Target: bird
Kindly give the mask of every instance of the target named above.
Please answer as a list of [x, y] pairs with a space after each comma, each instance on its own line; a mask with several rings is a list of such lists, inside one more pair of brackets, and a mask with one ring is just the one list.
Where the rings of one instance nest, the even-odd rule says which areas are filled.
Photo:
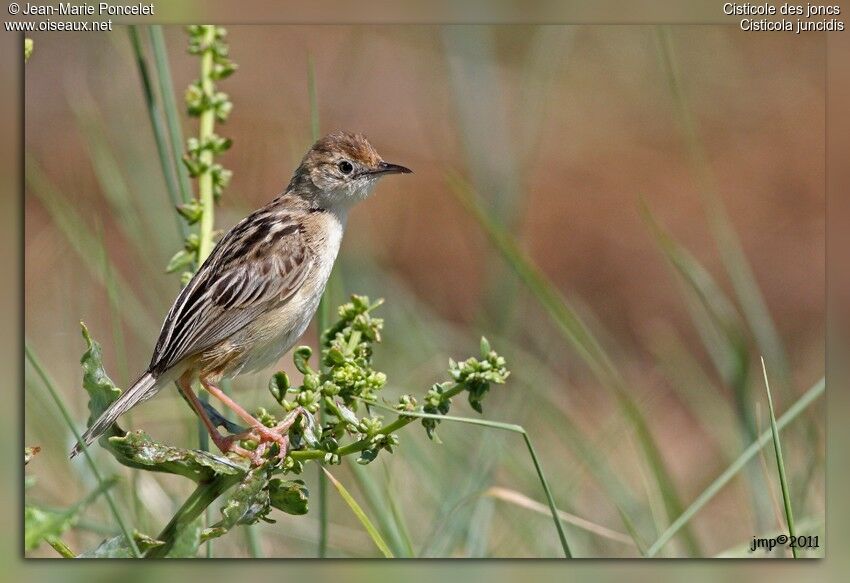
[[[260, 463], [259, 453], [275, 442], [285, 455], [288, 428], [295, 410], [276, 428], [268, 428], [219, 388], [221, 380], [262, 369], [274, 363], [300, 339], [315, 313], [339, 251], [349, 211], [357, 203], [367, 198], [379, 180], [387, 175], [413, 173], [409, 168], [384, 161], [363, 134], [337, 130], [317, 140], [304, 156], [283, 193], [236, 224], [226, 232], [172, 304], [164, 321], [149, 364], [142, 375], [88, 427], [69, 455], [73, 458], [102, 434], [125, 412], [157, 394], [161, 388], [174, 383], [208, 430], [212, 440], [223, 454], [234, 453]], [[223, 437], [192, 387], [194, 380], [249, 425], [246, 433]], [[245, 451], [237, 442], [249, 436], [260, 442], [257, 451]]]

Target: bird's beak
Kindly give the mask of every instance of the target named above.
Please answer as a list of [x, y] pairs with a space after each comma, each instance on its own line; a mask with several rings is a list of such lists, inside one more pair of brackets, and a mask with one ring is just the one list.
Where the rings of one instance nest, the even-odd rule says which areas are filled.
[[381, 162], [376, 170], [372, 170], [371, 174], [379, 174], [414, 173], [409, 168], [399, 165], [385, 162]]

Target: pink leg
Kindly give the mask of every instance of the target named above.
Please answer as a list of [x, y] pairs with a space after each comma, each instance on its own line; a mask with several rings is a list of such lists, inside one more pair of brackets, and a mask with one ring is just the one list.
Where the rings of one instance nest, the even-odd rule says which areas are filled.
[[200, 418], [214, 443], [219, 449], [223, 453], [233, 452], [243, 457], [249, 458], [256, 463], [259, 456], [254, 452], [249, 451], [235, 444], [235, 442], [248, 436], [244, 434], [227, 437], [222, 436], [214, 425], [191, 387], [191, 375], [183, 375], [178, 381], [178, 385], [181, 391]]
[[[206, 390], [217, 398], [226, 406], [236, 413], [242, 420], [248, 423], [253, 432], [256, 432], [261, 442], [275, 442], [279, 444], [283, 456], [288, 449], [288, 437], [284, 435], [276, 428], [272, 429], [265, 426], [220, 389], [202, 377], [200, 381]], [[285, 428], [288, 432], [289, 425]]]

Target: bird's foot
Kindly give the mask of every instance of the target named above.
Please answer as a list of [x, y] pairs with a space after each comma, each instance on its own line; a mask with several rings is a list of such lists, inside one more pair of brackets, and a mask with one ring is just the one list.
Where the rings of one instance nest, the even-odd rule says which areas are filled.
[[[279, 423], [273, 427], [267, 427], [257, 420], [255, 425], [250, 430], [216, 440], [216, 444], [223, 453], [234, 453], [250, 460], [253, 465], [262, 465], [266, 461], [264, 457], [270, 446], [276, 443], [279, 447], [277, 458], [283, 461], [289, 450], [289, 431], [299, 416], [307, 413], [303, 408], [299, 407], [292, 411]], [[252, 440], [257, 442], [257, 447], [252, 451], [241, 447], [237, 443], [246, 440]]]
[[255, 450], [249, 450], [240, 446], [238, 442], [248, 439], [254, 439], [253, 432], [249, 431], [228, 436], [221, 436], [216, 430], [215, 435], [211, 434], [212, 439], [220, 451], [225, 455], [232, 453], [249, 460], [252, 465], [261, 465], [263, 462], [262, 455], [266, 448], [261, 449], [259, 447]]

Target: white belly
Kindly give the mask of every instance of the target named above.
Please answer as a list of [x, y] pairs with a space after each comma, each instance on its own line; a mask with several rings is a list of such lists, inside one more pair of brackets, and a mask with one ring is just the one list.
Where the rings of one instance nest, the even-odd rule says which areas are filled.
[[[313, 262], [312, 272], [305, 279], [300, 289], [286, 302], [276, 309], [264, 315], [251, 326], [252, 348], [246, 351], [243, 361], [225, 376], [231, 377], [243, 373], [259, 371], [277, 362], [286, 352], [292, 348], [305, 332], [317, 309], [331, 272], [340, 246], [344, 228], [343, 220], [329, 213], [325, 236]], [[234, 338], [234, 343], [239, 343], [242, 338]]]

